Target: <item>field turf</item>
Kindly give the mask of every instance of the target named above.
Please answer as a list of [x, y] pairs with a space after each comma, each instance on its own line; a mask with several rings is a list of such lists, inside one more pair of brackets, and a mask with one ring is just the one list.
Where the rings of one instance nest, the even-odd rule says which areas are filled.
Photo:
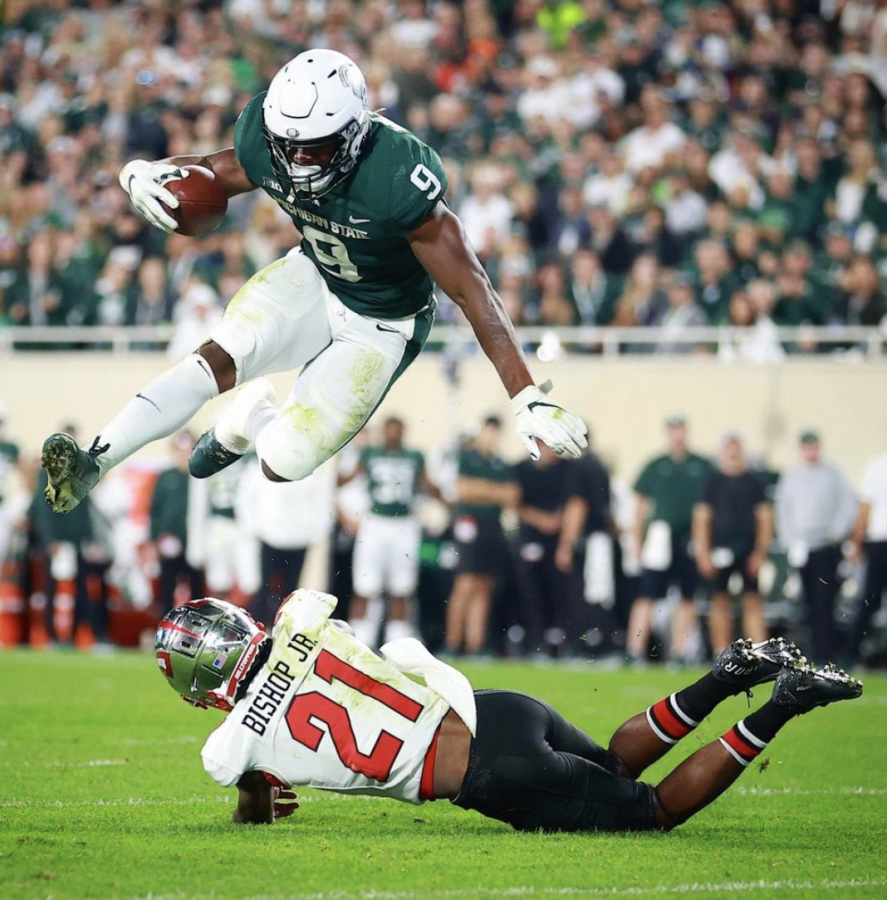
[[[306, 792], [295, 816], [270, 828], [237, 826], [230, 821], [233, 791], [220, 791], [202, 771], [198, 750], [220, 714], [191, 709], [173, 696], [147, 655], [129, 654], [95, 657], [65, 653], [0, 653], [0, 897], [16, 900], [39, 898], [152, 898], [156, 900], [290, 900], [551, 897], [696, 897], [887, 898], [887, 677], [869, 675], [862, 700], [816, 712], [791, 724], [724, 798], [674, 833], [624, 836], [522, 834], [442, 801], [417, 807], [391, 801]], [[466, 669], [476, 687], [511, 687], [543, 697], [602, 742], [623, 719], [690, 680], [696, 672], [597, 672], [590, 668], [548, 668], [493, 664]], [[656, 780], [696, 747], [720, 734], [748, 709], [744, 698], [727, 702], [649, 774]], [[763, 687], [754, 702], [769, 695]]]

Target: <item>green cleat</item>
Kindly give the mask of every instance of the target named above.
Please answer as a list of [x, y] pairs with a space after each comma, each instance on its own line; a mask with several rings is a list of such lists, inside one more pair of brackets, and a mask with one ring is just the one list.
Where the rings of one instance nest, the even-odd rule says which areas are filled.
[[275, 389], [267, 378], [260, 377], [241, 387], [234, 399], [224, 411], [215, 427], [204, 433], [195, 444], [189, 459], [189, 471], [192, 476], [199, 479], [208, 478], [242, 458], [253, 446], [247, 435], [249, 422], [258, 407], [273, 408], [275, 400]]
[[98, 455], [107, 450], [107, 445], [99, 448], [97, 439], [88, 451], [81, 449], [72, 436], [64, 433], [55, 433], [44, 441], [41, 459], [42, 467], [47, 471], [48, 483], [44, 492], [45, 500], [55, 512], [62, 514], [70, 512], [85, 498], [99, 480], [101, 472], [97, 459]]
[[208, 478], [242, 458], [244, 454], [237, 454], [225, 448], [216, 438], [215, 429], [210, 429], [201, 436], [192, 450], [188, 462], [190, 475], [195, 478], [200, 479]]

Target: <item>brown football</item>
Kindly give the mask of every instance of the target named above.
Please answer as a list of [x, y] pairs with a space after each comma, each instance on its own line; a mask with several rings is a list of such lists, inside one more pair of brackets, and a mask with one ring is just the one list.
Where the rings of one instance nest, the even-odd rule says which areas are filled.
[[208, 234], [218, 226], [226, 214], [228, 203], [227, 195], [216, 176], [210, 169], [195, 164], [183, 167], [189, 172], [188, 178], [168, 181], [164, 185], [179, 201], [179, 208], [170, 212], [178, 223], [178, 233], [190, 236], [200, 237]]

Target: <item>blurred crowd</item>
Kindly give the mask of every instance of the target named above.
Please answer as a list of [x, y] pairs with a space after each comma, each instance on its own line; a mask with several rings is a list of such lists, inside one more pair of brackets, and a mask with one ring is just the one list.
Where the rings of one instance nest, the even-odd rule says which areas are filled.
[[748, 337], [719, 348], [728, 357], [772, 361], [787, 352], [823, 350], [810, 340], [782, 345], [772, 331], [779, 325], [883, 325], [887, 316], [887, 183], [883, 146], [887, 84], [887, 6], [863, 0], [669, 0], [660, 4], [641, 0], [278, 0], [7, 0], [0, 29], [0, 326], [87, 324], [170, 325], [174, 355], [191, 348], [242, 282], [299, 240], [291, 222], [260, 191], [234, 202], [222, 230], [201, 241], [154, 231], [131, 210], [115, 179], [127, 159], [209, 152], [231, 144], [236, 115], [287, 59], [314, 44], [341, 50], [360, 63], [368, 80], [372, 104], [431, 144], [444, 158], [451, 184], [449, 197], [516, 323], [551, 325], [661, 325], [660, 351], [711, 350], [680, 340], [683, 329], [706, 324], [746, 325]]
[[674, 414], [664, 423], [662, 444], [630, 482], [591, 449], [580, 460], [563, 460], [541, 446], [539, 459], [510, 464], [499, 455], [502, 422], [490, 415], [455, 444], [427, 458], [412, 446], [404, 423], [394, 416], [366, 428], [335, 460], [299, 483], [277, 484], [265, 479], [254, 456], [202, 482], [187, 474], [193, 436], [183, 431], [170, 440], [168, 466], [132, 462], [108, 478], [71, 515], [54, 515], [42, 499], [45, 478], [34, 460], [22, 460], [0, 409], [0, 644], [132, 646], [151, 637], [158, 616], [172, 605], [207, 595], [231, 599], [269, 624], [283, 599], [298, 586], [325, 587], [340, 599], [337, 612], [370, 647], [401, 636], [420, 636], [431, 649], [453, 657], [590, 658], [615, 664], [692, 663], [716, 654], [740, 634], [760, 641], [772, 634], [787, 634], [816, 660], [837, 659], [846, 664], [887, 665], [887, 472], [887, 452], [870, 461], [858, 486], [824, 455], [820, 435], [809, 429], [798, 436], [798, 461], [779, 474], [754, 457], [741, 434], [727, 431], [716, 448], [695, 448], [684, 416]]

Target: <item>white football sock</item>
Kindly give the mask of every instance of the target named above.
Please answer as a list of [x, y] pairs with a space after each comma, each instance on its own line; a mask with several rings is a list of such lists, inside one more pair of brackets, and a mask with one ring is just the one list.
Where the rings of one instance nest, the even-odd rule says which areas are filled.
[[185, 425], [204, 404], [219, 394], [218, 385], [209, 364], [197, 354], [192, 354], [156, 378], [138, 393], [102, 431], [97, 440], [99, 445], [109, 445], [109, 449], [97, 457], [103, 475], [150, 442], [170, 435]]
[[271, 403], [257, 405], [248, 420], [246, 430], [246, 436], [254, 447], [259, 434], [266, 426], [274, 422], [277, 418], [279, 414], [279, 410]]

